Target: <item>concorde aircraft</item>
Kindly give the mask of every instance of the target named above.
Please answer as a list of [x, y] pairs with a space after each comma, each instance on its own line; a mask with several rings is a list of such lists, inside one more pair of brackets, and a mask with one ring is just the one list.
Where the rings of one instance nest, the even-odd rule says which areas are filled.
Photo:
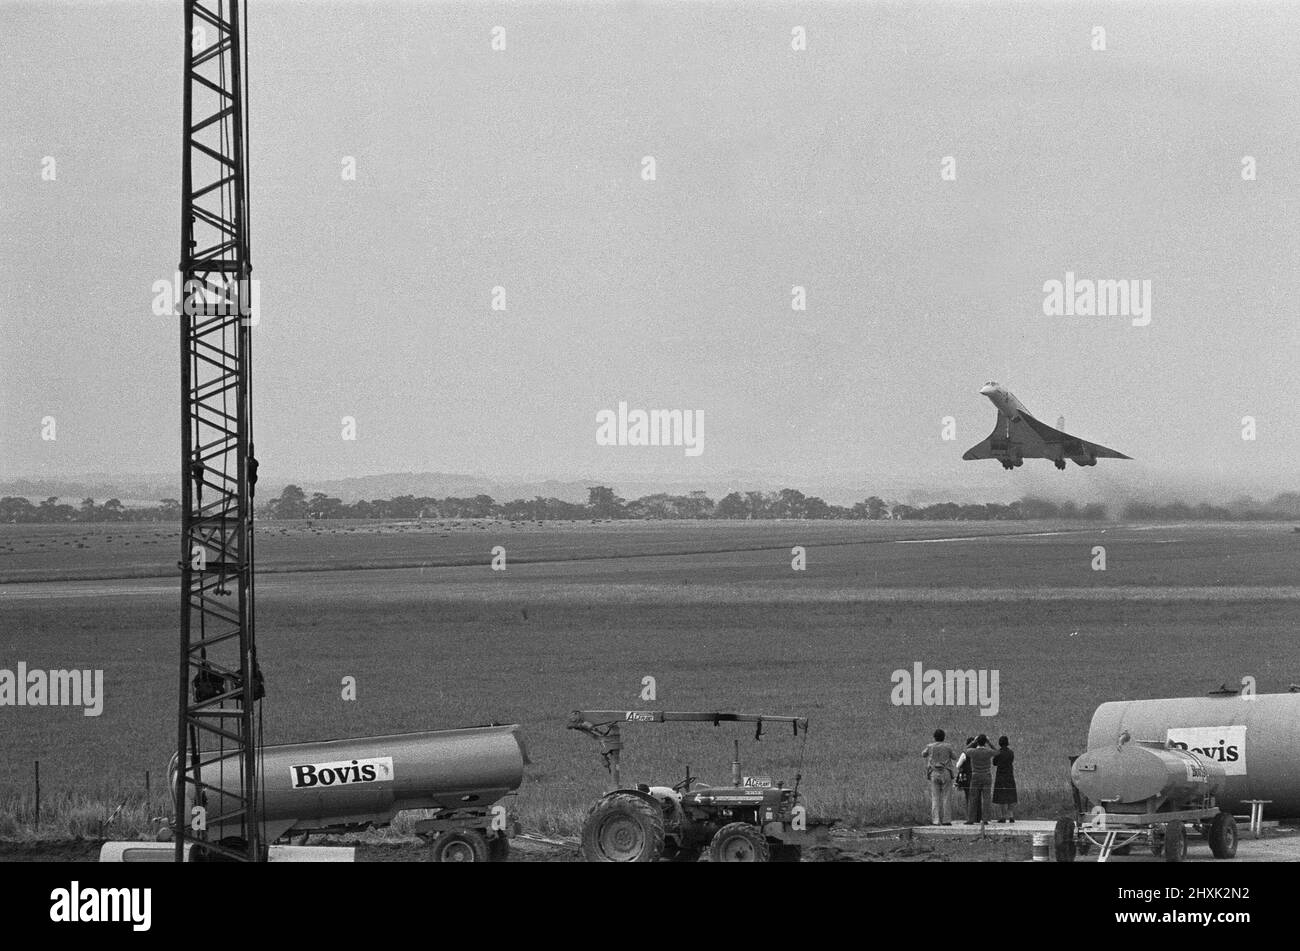
[[990, 399], [998, 411], [997, 423], [990, 436], [963, 454], [963, 460], [997, 459], [1008, 470], [1021, 466], [1025, 458], [1045, 458], [1053, 460], [1057, 469], [1064, 470], [1067, 458], [1082, 466], [1095, 466], [1098, 458], [1131, 459], [1127, 455], [1097, 444], [1086, 441], [1051, 427], [1035, 418], [1011, 392], [998, 383], [990, 381], [978, 391]]

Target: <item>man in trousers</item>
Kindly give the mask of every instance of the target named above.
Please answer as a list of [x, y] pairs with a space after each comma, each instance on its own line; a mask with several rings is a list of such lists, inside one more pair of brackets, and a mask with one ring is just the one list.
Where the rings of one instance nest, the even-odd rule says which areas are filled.
[[926, 762], [926, 773], [931, 803], [931, 816], [933, 825], [951, 825], [950, 816], [950, 797], [955, 774], [955, 763], [958, 757], [952, 746], [945, 741], [945, 731], [937, 728], [933, 734], [933, 741], [924, 748], [922, 755]]

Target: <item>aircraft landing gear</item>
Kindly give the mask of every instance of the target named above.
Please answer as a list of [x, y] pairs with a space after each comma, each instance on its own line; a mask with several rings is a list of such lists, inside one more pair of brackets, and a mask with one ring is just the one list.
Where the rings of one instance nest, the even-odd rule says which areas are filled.
[[1066, 467], [1066, 460], [1063, 458], [1054, 460], [1055, 467], [1059, 470], [1064, 470]]

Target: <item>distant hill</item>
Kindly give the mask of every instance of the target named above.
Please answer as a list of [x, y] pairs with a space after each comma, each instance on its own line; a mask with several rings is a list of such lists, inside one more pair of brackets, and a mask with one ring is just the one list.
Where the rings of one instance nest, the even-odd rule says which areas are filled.
[[[308, 494], [319, 492], [349, 502], [410, 496], [440, 498], [451, 497], [471, 497], [485, 493], [497, 501], [508, 501], [518, 498], [551, 497], [574, 503], [585, 503], [588, 498], [587, 486], [603, 483], [553, 480], [524, 483], [505, 483], [474, 475], [423, 472], [419, 473], [394, 473], [329, 480], [304, 480], [298, 483]], [[277, 494], [283, 489], [283, 484], [266, 486], [270, 493]]]
[[[954, 497], [953, 493], [940, 490], [916, 493], [912, 487], [897, 483], [859, 488], [840, 485], [826, 485], [773, 476], [720, 478], [707, 476], [689, 481], [658, 480], [651, 478], [602, 478], [499, 482], [485, 477], [461, 474], [427, 473], [392, 473], [335, 480], [297, 482], [307, 492], [321, 492], [347, 502], [369, 499], [389, 499], [405, 495], [439, 498], [487, 495], [500, 502], [517, 499], [554, 498], [573, 503], [587, 503], [589, 486], [611, 486], [620, 497], [631, 500], [659, 493], [684, 495], [700, 489], [717, 501], [732, 491], [774, 491], [790, 486], [821, 497], [831, 504], [850, 504], [874, 495], [920, 501], [946, 500]], [[277, 494], [284, 488], [282, 484], [266, 486], [266, 492]]]
[[[773, 475], [700, 478], [689, 482], [659, 480], [645, 476], [634, 478], [547, 479], [534, 481], [499, 481], [476, 475], [451, 473], [388, 473], [337, 479], [263, 480], [258, 487], [259, 500], [279, 495], [290, 480], [309, 493], [320, 492], [350, 503], [361, 500], [389, 499], [407, 495], [437, 498], [487, 495], [499, 502], [542, 496], [574, 503], [587, 503], [589, 486], [610, 485], [622, 498], [633, 499], [658, 493], [683, 494], [700, 489], [716, 500], [733, 491], [773, 491], [790, 486], [835, 504], [851, 504], [873, 494], [912, 501], [954, 497], [939, 490], [917, 493], [909, 485], [893, 484], [859, 488], [837, 485], [818, 485]], [[161, 474], [119, 477], [97, 474], [65, 479], [25, 478], [0, 481], [0, 496], [18, 496], [38, 500], [53, 496], [72, 502], [85, 498], [156, 502], [165, 498], [176, 498], [180, 491], [178, 480]]]
[[117, 477], [105, 474], [89, 474], [66, 479], [36, 478], [22, 478], [0, 481], [0, 496], [11, 496], [42, 500], [52, 496], [75, 502], [85, 498], [91, 498], [102, 501], [111, 498], [117, 498], [123, 502], [138, 501], [154, 503], [167, 498], [178, 498], [181, 491], [179, 474], [173, 477], [149, 474], [137, 476]]
[[[557, 498], [575, 503], [588, 501], [588, 485], [606, 484], [599, 481], [563, 481], [551, 480], [523, 483], [504, 483], [472, 475], [424, 472], [420, 473], [391, 473], [340, 479], [263, 480], [258, 485], [259, 499], [278, 495], [291, 481], [309, 493], [320, 492], [340, 498], [344, 502], [390, 498], [406, 495], [441, 498], [449, 496], [464, 497], [486, 494], [499, 501], [539, 496]], [[149, 475], [122, 477], [95, 474], [64, 479], [48, 478], [19, 478], [0, 481], [0, 496], [14, 496], [40, 500], [53, 496], [75, 502], [87, 497], [102, 501], [109, 498], [155, 503], [166, 498], [177, 498], [180, 492], [179, 476]]]
[[[840, 475], [813, 477], [787, 473], [714, 472], [687, 481], [659, 479], [652, 475], [500, 481], [474, 474], [427, 472], [387, 473], [338, 479], [269, 479], [265, 470], [257, 491], [259, 502], [279, 495], [290, 480], [309, 493], [321, 492], [347, 503], [410, 496], [434, 498], [488, 496], [497, 502], [544, 497], [577, 504], [587, 503], [589, 485], [611, 486], [620, 497], [631, 500], [661, 493], [684, 495], [701, 489], [716, 502], [731, 492], [770, 492], [789, 487], [823, 499], [829, 504], [850, 506], [874, 494], [887, 501], [919, 506], [948, 501], [959, 503], [993, 501], [1005, 503], [1029, 494], [1054, 501], [1103, 502], [1117, 512], [1130, 500], [1163, 503], [1174, 501], [1226, 503], [1257, 487], [1228, 485], [1178, 486], [1174, 477], [1144, 484], [1094, 484], [1087, 493], [1078, 493], [1072, 480], [1055, 478], [1029, 483], [1017, 478], [954, 486]], [[94, 473], [60, 478], [29, 477], [0, 480], [0, 496], [20, 496], [38, 502], [53, 495], [73, 505], [88, 497], [101, 502], [114, 497], [131, 506], [179, 498], [179, 478], [166, 474], [140, 474], [125, 476]], [[1300, 517], [1300, 494], [1286, 493], [1281, 503]], [[1271, 499], [1277, 492], [1260, 487], [1253, 493], [1260, 501]]]

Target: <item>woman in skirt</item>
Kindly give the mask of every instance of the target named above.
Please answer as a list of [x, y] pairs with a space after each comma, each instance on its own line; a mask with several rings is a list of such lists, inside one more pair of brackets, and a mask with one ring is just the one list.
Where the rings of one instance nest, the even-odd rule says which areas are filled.
[[1009, 747], [1008, 737], [1004, 735], [997, 740], [999, 748], [992, 761], [995, 771], [992, 800], [995, 809], [1001, 808], [1003, 816], [996, 821], [1014, 823], [1014, 806], [1018, 800], [1014, 774], [1014, 753]]

